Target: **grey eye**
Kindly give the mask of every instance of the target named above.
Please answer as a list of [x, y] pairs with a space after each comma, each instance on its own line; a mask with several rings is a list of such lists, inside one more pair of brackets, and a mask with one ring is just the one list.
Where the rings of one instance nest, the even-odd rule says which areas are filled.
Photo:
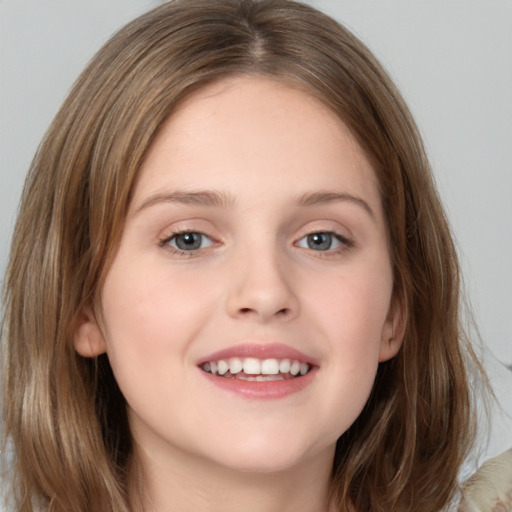
[[339, 247], [341, 244], [340, 240], [334, 235], [328, 232], [319, 232], [315, 233], [312, 233], [304, 237], [298, 241], [297, 246], [310, 249], [317, 251], [325, 251]]
[[187, 232], [174, 235], [169, 241], [168, 244], [173, 247], [179, 250], [184, 251], [192, 251], [204, 248], [212, 245], [212, 240], [204, 234], [193, 232]]

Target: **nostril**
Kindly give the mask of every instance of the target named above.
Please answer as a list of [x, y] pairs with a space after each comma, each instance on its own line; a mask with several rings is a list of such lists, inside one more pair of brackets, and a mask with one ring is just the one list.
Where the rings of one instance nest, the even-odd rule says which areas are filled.
[[[254, 309], [249, 307], [239, 308], [239, 313], [242, 315], [247, 315], [251, 313], [257, 311]], [[280, 309], [275, 312], [275, 316], [286, 316], [290, 313], [290, 309], [288, 308], [284, 308]]]

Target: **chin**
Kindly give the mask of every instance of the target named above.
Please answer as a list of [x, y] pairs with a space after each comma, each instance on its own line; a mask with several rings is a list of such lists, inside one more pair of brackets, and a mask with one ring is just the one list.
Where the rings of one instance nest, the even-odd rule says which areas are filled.
[[272, 456], [266, 457], [262, 457], [261, 454], [255, 455], [253, 457], [249, 456], [235, 460], [231, 459], [226, 461], [219, 461], [225, 468], [239, 473], [252, 474], [258, 474], [262, 475], [280, 473], [294, 470], [300, 466], [302, 461], [300, 457], [277, 457]]
[[333, 442], [332, 447], [314, 447], [294, 439], [290, 435], [284, 440], [267, 432], [266, 434], [251, 437], [243, 440], [235, 439], [230, 444], [228, 449], [217, 454], [217, 463], [227, 468], [243, 473], [255, 473], [266, 474], [282, 472], [295, 469], [315, 458], [323, 458], [331, 464], [335, 446]]

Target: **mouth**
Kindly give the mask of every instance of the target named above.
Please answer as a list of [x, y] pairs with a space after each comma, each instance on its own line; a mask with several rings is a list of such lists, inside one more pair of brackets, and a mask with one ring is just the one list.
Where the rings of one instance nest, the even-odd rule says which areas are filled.
[[274, 358], [260, 359], [252, 357], [234, 357], [227, 359], [222, 359], [214, 360], [203, 363], [200, 367], [203, 371], [212, 375], [225, 378], [257, 382], [269, 382], [295, 379], [306, 375], [310, 372], [312, 368], [311, 364], [294, 359], [286, 358], [280, 359]]
[[222, 389], [227, 390], [245, 398], [258, 399], [272, 399], [283, 398], [289, 395], [297, 393], [309, 386], [318, 372], [319, 366], [318, 360], [290, 346], [277, 343], [263, 344], [249, 343], [234, 346], [211, 354], [198, 361], [197, 367], [210, 383]]

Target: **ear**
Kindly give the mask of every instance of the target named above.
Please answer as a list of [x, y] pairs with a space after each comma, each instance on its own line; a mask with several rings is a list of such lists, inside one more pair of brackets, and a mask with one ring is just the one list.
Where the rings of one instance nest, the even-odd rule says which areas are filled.
[[106, 352], [106, 344], [102, 333], [91, 307], [87, 307], [82, 310], [77, 318], [73, 334], [74, 340], [74, 346], [77, 353], [84, 357], [93, 358], [98, 356]]
[[406, 313], [403, 301], [394, 297], [391, 302], [388, 314], [382, 333], [380, 354], [379, 355], [379, 362], [384, 362], [394, 357], [398, 352], [402, 344], [405, 332], [406, 322]]

